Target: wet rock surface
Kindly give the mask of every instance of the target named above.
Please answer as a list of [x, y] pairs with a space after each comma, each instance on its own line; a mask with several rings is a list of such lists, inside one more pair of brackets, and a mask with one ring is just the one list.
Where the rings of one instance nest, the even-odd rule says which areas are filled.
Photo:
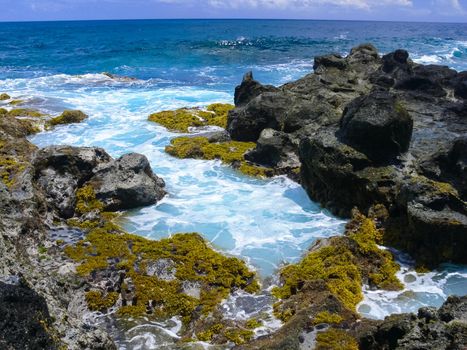
[[467, 248], [466, 161], [465, 135], [467, 131], [465, 80], [466, 74], [443, 66], [417, 64], [411, 61], [409, 53], [404, 50], [397, 50], [381, 57], [372, 45], [364, 44], [351, 50], [349, 56], [328, 55], [315, 58], [314, 73], [275, 89], [263, 88], [250, 76], [236, 89], [249, 99], [243, 99], [229, 115], [227, 128], [233, 140], [245, 140], [258, 142], [256, 148], [248, 153], [249, 160], [260, 165], [279, 168], [288, 161], [293, 161], [297, 155], [301, 164], [300, 180], [310, 196], [338, 215], [348, 216], [354, 206], [367, 214], [374, 205], [383, 204], [387, 212], [383, 221], [387, 231], [385, 242], [408, 252], [422, 265], [432, 267], [447, 261], [467, 263], [466, 255], [461, 253]]
[[467, 341], [467, 297], [450, 297], [438, 311], [436, 308], [423, 308], [419, 310], [417, 315], [413, 314], [406, 314], [389, 316], [383, 321], [364, 321], [356, 327], [355, 332], [359, 340], [359, 348], [363, 350], [380, 349], [442, 349], [463, 350]]

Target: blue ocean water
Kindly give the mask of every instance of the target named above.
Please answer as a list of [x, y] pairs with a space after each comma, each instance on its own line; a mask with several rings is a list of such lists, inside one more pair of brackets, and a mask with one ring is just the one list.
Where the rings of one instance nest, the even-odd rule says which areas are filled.
[[[467, 70], [467, 24], [448, 24], [324, 21], [246, 20], [144, 20], [136, 21], [45, 22], [35, 23], [0, 23], [0, 92], [6, 92], [16, 99], [24, 99], [27, 106], [37, 108], [53, 116], [68, 108], [84, 110], [91, 118], [80, 124], [64, 126], [33, 136], [32, 141], [41, 147], [53, 144], [91, 145], [104, 147], [113, 157], [133, 151], [146, 154], [156, 173], [166, 179], [169, 195], [157, 205], [125, 213], [121, 223], [130, 231], [152, 238], [165, 237], [176, 232], [200, 232], [217, 248], [245, 259], [264, 277], [271, 276], [282, 263], [297, 261], [315, 239], [342, 233], [345, 222], [334, 217], [311, 201], [299, 185], [283, 177], [266, 180], [248, 178], [215, 161], [177, 160], [164, 153], [164, 148], [176, 135], [148, 121], [147, 116], [153, 112], [187, 106], [202, 106], [215, 102], [232, 102], [234, 89], [246, 71], [253, 70], [256, 79], [268, 84], [281, 85], [311, 72], [315, 55], [336, 52], [344, 55], [354, 46], [364, 42], [373, 42], [383, 54], [398, 48], [407, 48], [416, 62], [443, 64], [459, 70]], [[402, 292], [366, 291], [360, 311], [370, 317], [382, 317], [392, 312], [412, 311], [423, 305], [440, 305], [449, 293], [465, 294], [467, 290], [467, 267], [446, 266], [430, 274], [418, 275], [405, 260], [400, 276], [407, 288]], [[101, 72], [136, 78], [131, 80], [113, 80]]]

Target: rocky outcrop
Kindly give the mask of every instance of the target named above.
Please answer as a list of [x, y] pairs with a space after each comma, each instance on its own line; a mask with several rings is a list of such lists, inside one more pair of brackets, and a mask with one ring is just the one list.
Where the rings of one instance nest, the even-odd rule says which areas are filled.
[[[251, 98], [239, 103], [229, 116], [227, 129], [232, 138], [257, 142], [257, 147], [246, 155], [251, 162], [270, 167], [281, 167], [283, 163], [298, 156], [301, 164], [301, 182], [312, 198], [339, 215], [347, 217], [354, 206], [367, 214], [376, 205], [383, 205], [386, 213], [381, 219], [387, 229], [385, 242], [408, 252], [416, 258], [420, 265], [434, 266], [443, 261], [467, 262], [461, 252], [467, 248], [466, 162], [465, 139], [467, 128], [465, 92], [466, 72], [459, 73], [447, 67], [414, 64], [405, 50], [397, 50], [381, 57], [372, 45], [365, 44], [355, 48], [345, 58], [334, 54], [315, 58], [314, 73], [275, 89], [262, 90], [256, 81], [250, 94]], [[241, 84], [242, 95], [248, 95], [248, 84]]]
[[57, 209], [62, 217], [68, 218], [73, 216], [76, 204], [76, 190], [86, 184], [91, 184], [98, 198], [104, 205], [106, 210], [113, 211], [134, 208], [155, 203], [165, 195], [164, 189], [165, 183], [153, 173], [146, 157], [139, 154], [131, 154], [125, 155], [114, 161], [103, 149], [85, 147], [79, 148], [67, 146], [51, 146], [39, 151], [34, 161], [36, 172], [36, 181], [46, 195], [48, 202]]
[[411, 314], [405, 314], [389, 316], [383, 321], [364, 321], [356, 326], [355, 332], [359, 341], [359, 348], [362, 350], [391, 349], [405, 349], [409, 350], [422, 349], [442, 349], [463, 350], [467, 341], [467, 297], [450, 297], [439, 310], [435, 308], [426, 307], [419, 310], [417, 315]]
[[164, 197], [165, 193], [164, 189], [165, 185], [164, 181], [154, 174], [146, 157], [140, 154], [132, 153], [123, 156], [113, 161], [99, 165], [93, 172], [93, 177], [89, 180], [89, 184], [93, 187], [96, 194], [96, 198], [102, 202], [105, 210], [113, 211], [129, 209], [154, 204]]
[[49, 120], [47, 124], [50, 126], [54, 126], [63, 124], [67, 124], [78, 123], [83, 121], [89, 117], [83, 112], [79, 110], [65, 110], [61, 115], [56, 117]]

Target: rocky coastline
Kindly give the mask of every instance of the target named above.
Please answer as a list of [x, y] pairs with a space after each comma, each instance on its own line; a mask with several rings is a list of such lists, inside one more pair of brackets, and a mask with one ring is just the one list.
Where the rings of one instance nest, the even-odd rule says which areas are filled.
[[4, 317], [0, 322], [0, 347], [7, 349], [116, 349], [115, 343], [104, 330], [85, 321], [85, 315], [94, 312], [109, 312], [117, 319], [165, 319], [177, 316], [182, 322], [180, 347], [199, 341], [237, 349], [377, 349], [463, 349], [467, 341], [467, 297], [450, 297], [439, 310], [424, 307], [416, 314], [393, 315], [381, 321], [362, 319], [355, 309], [362, 298], [362, 284], [375, 289], [398, 290], [402, 286], [395, 274], [399, 268], [392, 254], [381, 245], [398, 248], [414, 257], [420, 269], [431, 269], [446, 261], [467, 265], [467, 72], [457, 72], [444, 66], [420, 65], [411, 61], [407, 51], [400, 50], [381, 56], [370, 43], [354, 48], [346, 58], [333, 54], [315, 58], [314, 72], [294, 82], [278, 87], [262, 85], [248, 72], [235, 91], [235, 106], [221, 104], [154, 113], [148, 119], [184, 135], [172, 140], [165, 152], [180, 158], [219, 159], [247, 175], [265, 177], [284, 174], [302, 184], [311, 198], [337, 215], [350, 218], [343, 236], [317, 241], [299, 263], [285, 266], [279, 272], [279, 283], [271, 292], [276, 299], [274, 314], [284, 325], [272, 334], [255, 337], [254, 329], [261, 327], [262, 320], [230, 320], [223, 317], [220, 302], [238, 290], [255, 295], [261, 288], [255, 273], [240, 259], [225, 256], [214, 250], [198, 233], [177, 234], [165, 240], [152, 241], [125, 232], [118, 224], [119, 211], [155, 204], [167, 194], [163, 179], [154, 174], [145, 155], [133, 153], [114, 159], [101, 148], [56, 146], [39, 149], [26, 139], [30, 134], [62, 124], [82, 122], [88, 117], [80, 111], [66, 111], [55, 119], [34, 110], [12, 107], [21, 103], [2, 93], [0, 100], [10, 101], [11, 109], [0, 109], [0, 308]]

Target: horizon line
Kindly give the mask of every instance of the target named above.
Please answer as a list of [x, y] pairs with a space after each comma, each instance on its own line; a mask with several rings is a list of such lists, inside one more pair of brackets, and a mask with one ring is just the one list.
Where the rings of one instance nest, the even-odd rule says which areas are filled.
[[218, 17], [210, 18], [185, 18], [181, 17], [179, 18], [175, 17], [173, 18], [133, 18], [97, 19], [60, 19], [38, 20], [0, 20], [0, 23], [39, 23], [62, 22], [87, 22], [120, 21], [166, 21], [189, 20], [198, 21], [207, 20], [226, 20], [239, 21], [243, 20], [270, 21], [330, 21], [353, 22], [374, 22], [397, 23], [416, 23], [439, 24], [467, 24], [467, 22], [434, 21], [424, 20], [387, 20], [365, 19], [315, 19], [311, 18], [307, 19], [297, 18], [262, 18], [244, 17], [222, 18]]

